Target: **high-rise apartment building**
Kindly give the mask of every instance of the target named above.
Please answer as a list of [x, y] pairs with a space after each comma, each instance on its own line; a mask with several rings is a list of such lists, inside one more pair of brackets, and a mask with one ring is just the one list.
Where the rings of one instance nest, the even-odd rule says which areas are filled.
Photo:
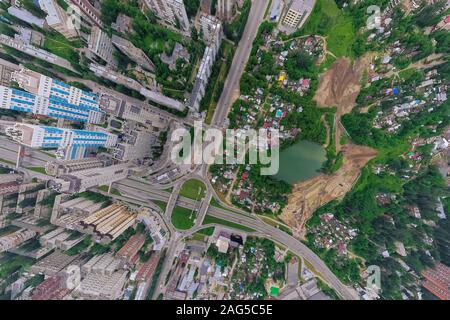
[[62, 175], [60, 178], [49, 181], [49, 187], [58, 192], [72, 194], [85, 191], [90, 188], [108, 184], [127, 178], [129, 171], [129, 164], [120, 164], [107, 167], [78, 171], [73, 174]]
[[66, 11], [61, 8], [55, 0], [39, 0], [39, 4], [42, 10], [47, 13], [46, 21], [49, 26], [55, 30], [60, 33], [65, 37], [70, 39], [78, 36], [78, 32], [71, 18]]
[[101, 28], [103, 25], [101, 18], [101, 12], [88, 0], [70, 0], [70, 3], [74, 5], [79, 8], [81, 15], [88, 19], [91, 23]]
[[[0, 86], [0, 108], [19, 111], [29, 113], [78, 122], [85, 122], [94, 124], [98, 124], [104, 121], [104, 112], [98, 107], [94, 107], [86, 103], [81, 103], [77, 105], [69, 103], [63, 98], [52, 95], [48, 98], [43, 96], [37, 95], [20, 90]], [[93, 99], [90, 104], [93, 104]]]
[[293, 0], [288, 9], [285, 15], [283, 20], [283, 24], [293, 29], [299, 28], [304, 22], [313, 9], [315, 1], [311, 0]]
[[205, 94], [207, 84], [212, 71], [212, 68], [221, 43], [223, 33], [221, 22], [215, 17], [208, 15], [202, 15], [200, 18], [201, 29], [203, 30], [204, 38], [208, 45], [205, 50], [194, 85], [189, 101], [189, 107], [198, 112], [200, 107], [200, 103]]
[[234, 15], [235, 12], [236, 0], [218, 0], [217, 3], [216, 14], [218, 18], [224, 21], [228, 21], [232, 19]]
[[19, 230], [11, 233], [4, 236], [0, 237], [0, 253], [16, 247], [26, 241], [36, 236], [36, 232], [31, 230], [25, 229], [21, 229]]
[[11, 80], [17, 83], [21, 88], [30, 93], [52, 99], [61, 100], [67, 103], [89, 110], [95, 111], [100, 113], [100, 116], [103, 113], [100, 108], [98, 100], [98, 95], [75, 87], [36, 72], [25, 68], [16, 71], [11, 74]]
[[109, 133], [83, 130], [67, 129], [18, 123], [13, 126], [6, 128], [6, 134], [15, 141], [23, 145], [33, 148], [53, 148], [58, 149], [57, 154], [61, 159], [70, 160], [85, 158], [87, 150], [102, 147], [111, 148], [117, 143], [117, 136]]
[[57, 177], [62, 175], [84, 170], [104, 167], [106, 162], [95, 157], [91, 157], [89, 158], [85, 158], [76, 160], [54, 161], [50, 161], [46, 163], [45, 169], [47, 174], [53, 176]]
[[104, 61], [109, 65], [116, 66], [117, 62], [114, 54], [116, 50], [109, 35], [100, 28], [96, 26], [91, 29], [91, 33], [88, 40], [88, 47], [91, 52]]
[[113, 35], [111, 39], [112, 43], [124, 54], [126, 55], [140, 66], [148, 70], [153, 71], [155, 67], [154, 63], [147, 56], [143, 51], [135, 46], [129, 41], [125, 39], [115, 35]]
[[157, 17], [175, 26], [179, 25], [181, 29], [185, 31], [189, 31], [190, 27], [188, 18], [183, 0], [144, 0], [149, 9], [154, 12]]

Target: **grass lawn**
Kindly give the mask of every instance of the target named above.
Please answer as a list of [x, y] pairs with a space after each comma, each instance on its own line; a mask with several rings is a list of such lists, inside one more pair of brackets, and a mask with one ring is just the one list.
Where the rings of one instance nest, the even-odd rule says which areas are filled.
[[248, 232], [253, 232], [257, 231], [253, 229], [242, 225], [218, 218], [208, 215], [206, 215], [204, 220], [202, 224], [204, 225], [213, 223], [223, 225], [228, 227], [237, 229], [242, 230]]
[[53, 158], [56, 158], [56, 155], [53, 153], [46, 151], [41, 150], [39, 151]]
[[355, 31], [350, 17], [337, 6], [334, 0], [317, 0], [317, 1], [312, 13], [304, 25], [301, 29], [301, 34], [317, 34], [327, 37], [328, 46], [328, 50], [339, 57], [345, 56], [354, 57], [351, 48], [355, 38]]
[[197, 234], [204, 236], [209, 236], [213, 235], [215, 228], [216, 227], [209, 227], [202, 229], [197, 232], [196, 234]]
[[167, 203], [163, 201], [159, 200], [152, 200], [153, 204], [154, 203], [161, 208], [163, 212], [165, 212], [167, 205]]
[[212, 196], [210, 203], [210, 205], [215, 207], [217, 208], [226, 209], [213, 197]]
[[[109, 188], [109, 186], [107, 185], [103, 185], [98, 187], [99, 190], [107, 193]], [[118, 190], [114, 188], [113, 189], [112, 187], [111, 194], [115, 195], [120, 196], [122, 195], [119, 190]]]
[[190, 179], [183, 184], [180, 191], [180, 196], [181, 196], [195, 200], [201, 199], [205, 194], [206, 190], [206, 186], [205, 185], [202, 181], [195, 179]]
[[79, 48], [83, 47], [81, 40], [69, 41], [63, 36], [55, 32], [56, 33], [52, 33], [46, 34], [46, 39], [43, 45], [44, 49], [57, 55], [71, 62], [79, 62], [79, 55], [75, 48]]
[[172, 217], [171, 219], [174, 226], [176, 228], [180, 230], [187, 230], [193, 227], [195, 218], [196, 218], [197, 214], [195, 211], [193, 212], [189, 209], [177, 206], [178, 207], [175, 207], [172, 213]]
[[292, 235], [292, 231], [287, 227], [286, 226], [271, 219], [269, 219], [263, 216], [260, 216], [263, 221], [268, 224], [287, 233], [287, 234]]
[[2, 162], [7, 164], [14, 165], [15, 167], [15, 163], [12, 161], [6, 159], [0, 158], [0, 162]]
[[44, 174], [46, 174], [45, 168], [43, 167], [26, 167], [26, 169], [39, 173]]

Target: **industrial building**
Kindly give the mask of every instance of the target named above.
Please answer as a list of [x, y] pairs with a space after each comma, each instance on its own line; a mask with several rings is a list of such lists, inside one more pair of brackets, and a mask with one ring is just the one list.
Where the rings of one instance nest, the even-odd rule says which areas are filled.
[[110, 275], [106, 275], [95, 273], [90, 273], [81, 281], [80, 285], [76, 290], [77, 294], [81, 295], [83, 297], [91, 299], [112, 300], [116, 300], [120, 298], [123, 293], [123, 288], [127, 280], [128, 271], [122, 270], [117, 271]]

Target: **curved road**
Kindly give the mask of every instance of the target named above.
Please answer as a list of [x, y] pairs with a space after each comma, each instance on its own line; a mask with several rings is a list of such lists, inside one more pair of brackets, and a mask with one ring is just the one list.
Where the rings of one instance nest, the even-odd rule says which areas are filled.
[[[346, 286], [336, 277], [320, 258], [314, 252], [301, 242], [283, 231], [264, 223], [255, 217], [249, 214], [240, 214], [225, 209], [209, 206], [207, 214], [221, 219], [235, 223], [254, 229], [265, 237], [274, 241], [288, 248], [295, 254], [302, 257], [307, 260], [329, 285], [343, 298], [347, 300], [359, 300], [358, 295], [354, 289]], [[154, 199], [159, 200], [168, 201], [172, 193], [161, 190], [151, 190], [151, 186], [147, 184], [133, 180], [125, 179], [115, 184], [117, 189], [135, 199], [150, 200]], [[198, 206], [197, 201], [180, 196], [177, 205], [191, 209]], [[126, 197], [119, 197], [126, 201]], [[175, 249], [172, 246], [171, 251]]]

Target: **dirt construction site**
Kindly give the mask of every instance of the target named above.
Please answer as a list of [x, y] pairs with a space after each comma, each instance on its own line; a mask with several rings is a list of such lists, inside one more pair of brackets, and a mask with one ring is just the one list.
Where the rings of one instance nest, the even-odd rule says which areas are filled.
[[368, 147], [355, 145], [350, 141], [343, 146], [340, 145], [340, 137], [345, 131], [340, 122], [340, 117], [345, 114], [351, 112], [361, 88], [360, 83], [363, 72], [370, 66], [372, 55], [365, 55], [353, 63], [348, 58], [341, 58], [335, 61], [329, 70], [322, 74], [319, 80], [319, 86], [314, 99], [320, 107], [337, 107], [334, 130], [337, 152], [343, 152], [343, 163], [341, 168], [331, 175], [321, 174], [309, 180], [294, 185], [287, 205], [280, 216], [281, 220], [291, 227], [295, 237], [302, 239], [306, 236], [305, 224], [316, 209], [333, 200], [343, 198], [351, 189], [359, 177], [362, 169], [368, 162], [377, 155], [376, 150]]

